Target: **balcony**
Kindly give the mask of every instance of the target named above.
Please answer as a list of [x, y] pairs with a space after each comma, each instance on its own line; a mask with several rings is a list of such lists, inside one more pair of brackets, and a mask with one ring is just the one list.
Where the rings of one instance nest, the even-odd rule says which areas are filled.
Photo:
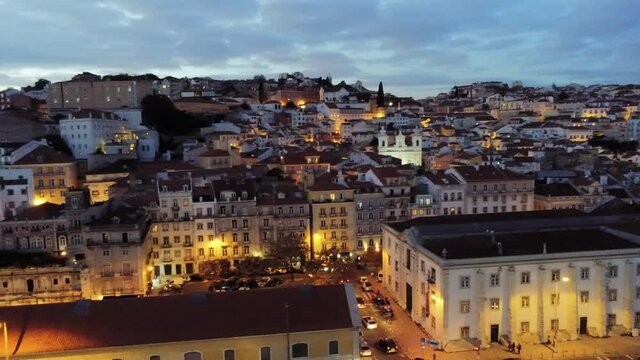
[[326, 213], [321, 213], [320, 212], [319, 217], [321, 217], [323, 218], [327, 216]]
[[161, 260], [164, 262], [170, 262], [173, 260], [169, 257], [165, 257]]
[[172, 244], [170, 243], [165, 243], [161, 244], [161, 247], [164, 248], [171, 248], [172, 246]]
[[326, 230], [329, 228], [325, 225], [326, 226], [323, 226], [322, 225], [318, 228], [322, 230]]
[[120, 271], [119, 276], [126, 277], [131, 276], [135, 273], [131, 271], [127, 271], [125, 272], [121, 272]]
[[191, 255], [185, 255], [184, 258], [185, 261], [193, 261], [194, 257]]
[[344, 235], [343, 234], [340, 238], [340, 240], [344, 241], [348, 240], [348, 236]]
[[178, 212], [180, 211], [180, 207], [176, 205], [173, 205], [171, 208], [172, 212]]
[[330, 213], [329, 216], [331, 217], [335, 217], [338, 215], [335, 213]]
[[101, 277], [113, 277], [114, 275], [115, 274], [111, 271], [102, 271], [100, 274]]
[[273, 225], [265, 225], [263, 224], [258, 227], [262, 230], [271, 230], [273, 227]]
[[192, 247], [193, 245], [193, 243], [191, 242], [187, 242], [183, 243], [183, 246], [186, 247]]
[[347, 229], [348, 227], [348, 225], [344, 224], [345, 225], [341, 224], [339, 227], [342, 229]]

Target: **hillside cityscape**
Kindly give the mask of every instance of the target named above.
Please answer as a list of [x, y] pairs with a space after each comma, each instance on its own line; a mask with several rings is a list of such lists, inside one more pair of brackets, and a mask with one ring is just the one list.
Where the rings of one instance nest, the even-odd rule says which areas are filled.
[[19, 360], [640, 360], [640, 84], [638, 2], [581, 0], [523, 2], [403, 0], [245, 0], [210, 2], [90, 1], [62, 0], [51, 2], [0, 0], [0, 297], [0, 359]]

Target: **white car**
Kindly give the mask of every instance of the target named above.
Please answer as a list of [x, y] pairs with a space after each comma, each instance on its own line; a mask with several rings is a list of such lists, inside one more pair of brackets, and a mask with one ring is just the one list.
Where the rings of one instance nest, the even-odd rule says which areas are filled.
[[375, 319], [371, 316], [365, 316], [367, 317], [362, 317], [362, 322], [363, 326], [367, 329], [375, 329], [379, 326], [378, 325]]
[[370, 357], [372, 356], [372, 352], [370, 347], [366, 344], [362, 344], [360, 347], [360, 356], [365, 357]]
[[368, 282], [368, 278], [365, 276], [361, 276], [359, 279], [359, 281], [361, 284], [367, 282]]

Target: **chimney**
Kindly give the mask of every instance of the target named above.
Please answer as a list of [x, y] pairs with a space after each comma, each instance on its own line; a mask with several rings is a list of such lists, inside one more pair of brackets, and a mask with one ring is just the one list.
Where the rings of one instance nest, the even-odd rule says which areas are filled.
[[503, 255], [503, 248], [501, 242], [499, 242], [495, 245], [497, 245], [497, 250], [499, 256]]
[[546, 242], [543, 242], [543, 247], [542, 252], [543, 254], [547, 254], [547, 246]]

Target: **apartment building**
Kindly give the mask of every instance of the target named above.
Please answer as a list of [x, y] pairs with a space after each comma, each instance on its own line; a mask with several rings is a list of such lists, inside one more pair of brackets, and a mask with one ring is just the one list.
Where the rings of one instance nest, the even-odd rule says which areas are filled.
[[385, 211], [386, 213], [386, 206], [385, 195], [381, 187], [365, 181], [351, 181], [348, 185], [355, 190], [354, 197], [356, 216], [355, 224], [356, 228], [357, 243], [356, 248], [360, 251], [365, 251], [372, 249], [379, 251], [382, 245], [382, 232], [381, 225], [386, 222]]
[[[534, 189], [534, 178], [492, 166], [472, 165], [474, 166], [460, 166], [447, 169], [445, 173], [451, 175], [466, 186], [462, 197], [464, 205], [461, 213], [468, 214], [501, 213], [520, 211], [533, 211]], [[456, 200], [458, 196], [456, 191]]]
[[310, 226], [310, 207], [304, 192], [298, 187], [292, 184], [279, 184], [275, 183], [270, 185], [268, 184], [260, 188], [257, 197], [257, 211], [256, 218], [260, 243], [265, 255], [270, 255], [270, 247], [274, 242], [285, 241], [289, 238], [294, 238], [303, 239], [309, 248], [311, 239]]
[[69, 188], [73, 188], [77, 186], [77, 174], [76, 165], [73, 159], [66, 155], [55, 151], [54, 149], [44, 145], [38, 145], [31, 151], [18, 158], [14, 158], [12, 163], [6, 166], [7, 168], [14, 169], [30, 169], [33, 175], [34, 195], [33, 204], [40, 204], [48, 202], [56, 204], [63, 204], [65, 200], [65, 194]]
[[368, 170], [365, 175], [367, 180], [380, 187], [385, 197], [385, 219], [387, 222], [400, 221], [409, 219], [409, 208], [411, 200], [410, 192], [411, 186], [409, 177], [401, 173], [396, 167], [381, 167]]
[[[0, 268], [0, 282], [4, 285], [0, 289], [0, 306], [30, 305], [77, 301], [83, 299], [82, 284], [82, 274], [87, 272], [76, 265], [67, 265], [64, 260], [44, 257], [41, 253], [34, 256], [21, 257], [21, 264]], [[16, 257], [15, 253], [9, 256]]]
[[348, 253], [358, 251], [355, 224], [355, 217], [354, 190], [347, 185], [341, 174], [330, 173], [316, 179], [314, 184], [307, 189], [307, 195], [311, 205], [312, 239], [310, 248], [312, 256], [329, 252]]
[[135, 149], [135, 141], [126, 121], [113, 113], [96, 110], [83, 110], [72, 114], [68, 114], [68, 118], [60, 120], [60, 135], [71, 150], [74, 158], [79, 159], [85, 159], [90, 155], [99, 151], [103, 153], [107, 152], [105, 146], [109, 143], [113, 141], [120, 143], [126, 143], [126, 146], [132, 148], [126, 150], [131, 150]]
[[16, 216], [18, 212], [32, 205], [34, 200], [33, 181], [32, 173], [30, 169], [0, 169], [0, 221], [10, 217]]
[[521, 342], [536, 342], [573, 340], [586, 335], [600, 337], [622, 334], [640, 326], [640, 277], [640, 231], [634, 219], [637, 214], [612, 216], [591, 215], [587, 216], [576, 210], [553, 211], [424, 218], [417, 221], [387, 224], [383, 228], [383, 263], [384, 285], [411, 317], [444, 345], [454, 339], [477, 339], [484, 345], [502, 340]]
[[113, 80], [91, 81], [73, 81], [58, 82], [49, 85], [47, 95], [47, 103], [51, 109], [67, 109], [71, 108], [90, 109], [105, 109], [127, 107], [139, 107], [142, 100], [145, 96], [153, 93], [153, 89], [151, 81], [143, 80]]
[[102, 217], [96, 219], [86, 224], [83, 230], [86, 241], [86, 263], [91, 280], [84, 292], [86, 298], [99, 300], [109, 296], [144, 295], [146, 290], [146, 285], [150, 275], [147, 271], [149, 246], [145, 241], [149, 226], [147, 213], [144, 209], [113, 203]]
[[435, 215], [456, 215], [463, 214], [465, 209], [464, 202], [466, 185], [459, 179], [443, 170], [439, 171], [434, 170], [425, 174], [425, 183], [428, 189], [428, 193], [432, 196], [431, 214]]
[[7, 219], [1, 223], [2, 230], [2, 234], [0, 246], [2, 250], [22, 252], [33, 252], [37, 253], [44, 252], [56, 255], [60, 255], [65, 252], [67, 244], [67, 220], [61, 215], [65, 206], [48, 203], [37, 206], [28, 208], [21, 212], [16, 216]]

